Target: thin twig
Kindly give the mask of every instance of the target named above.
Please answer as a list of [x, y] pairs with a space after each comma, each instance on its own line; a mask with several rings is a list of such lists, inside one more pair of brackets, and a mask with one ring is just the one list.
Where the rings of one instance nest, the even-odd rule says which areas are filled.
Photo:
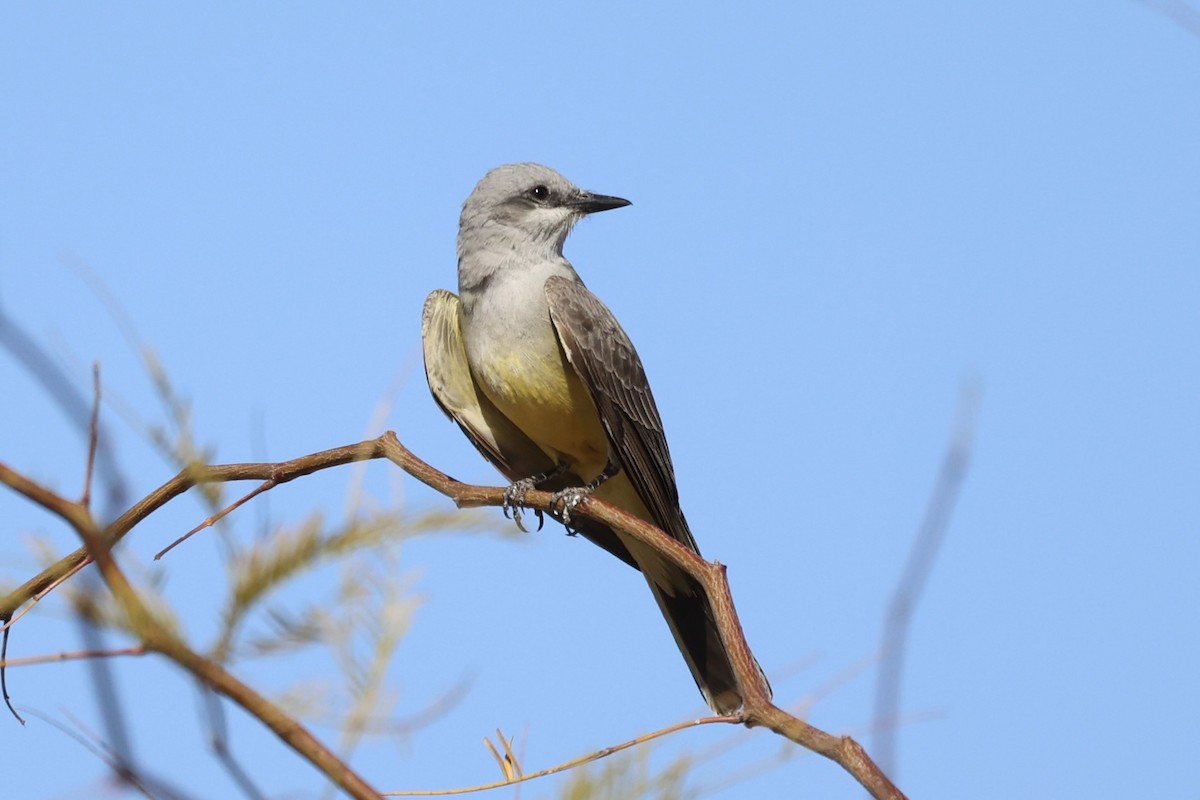
[[[53, 579], [90, 555], [147, 648], [166, 655], [208, 685], [244, 707], [354, 797], [373, 797], [374, 790], [307, 732], [260, 695], [225, 671], [222, 666], [193, 652], [149, 613], [112, 559], [108, 549], [138, 523], [173, 498], [197, 484], [255, 479], [281, 484], [322, 469], [358, 461], [384, 457], [462, 507], [500, 506], [506, 501], [504, 488], [465, 485], [416, 457], [389, 431], [379, 438], [278, 463], [190, 467], [140, 501], [105, 529], [98, 528], [85, 508], [61, 498], [0, 463], [0, 481], [69, 522], [83, 538], [85, 546], [0, 600], [0, 617], [45, 588]], [[712, 717], [709, 721], [734, 722], [766, 728], [838, 763], [878, 799], [903, 800], [904, 796], [852, 738], [824, 732], [774, 705], [741, 630], [723, 564], [707, 561], [649, 523], [593, 497], [587, 497], [571, 512], [594, 518], [650, 546], [697, 581], [707, 594], [721, 639], [730, 654], [744, 708], [738, 717]], [[553, 497], [548, 491], [529, 491], [522, 506], [550, 512]]]
[[[774, 705], [741, 629], [723, 565], [717, 562], [709, 562], [654, 526], [593, 496], [584, 498], [572, 511], [602, 522], [654, 548], [659, 554], [694, 578], [704, 589], [713, 608], [715, 621], [723, 643], [730, 654], [743, 704], [739, 722], [751, 727], [762, 726], [838, 763], [879, 800], [903, 800], [904, 796], [853, 738], [826, 733]], [[401, 444], [391, 431], [381, 437], [385, 456], [410, 474], [451, 499], [460, 507], [503, 506], [504, 488], [488, 488], [462, 484], [420, 460]], [[552, 493], [540, 490], [530, 490], [521, 505], [546, 512], [551, 511]]]
[[229, 746], [227, 720], [221, 698], [202, 683], [200, 689], [209, 725], [209, 745], [215, 756], [235, 783], [250, 800], [267, 800], [267, 795], [257, 786], [249, 773], [238, 760]]
[[7, 671], [4, 665], [7, 661], [7, 649], [9, 638], [9, 633], [12, 620], [7, 619], [1, 635], [0, 633], [0, 691], [6, 706], [11, 714], [23, 727], [26, 723], [25, 719], [16, 711], [7, 688]]
[[54, 718], [31, 709], [31, 714], [75, 741], [108, 767], [114, 773], [122, 777], [125, 782], [150, 800], [154, 800], [155, 796], [145, 785], [138, 776], [126, 767], [109, 747], [84, 726], [82, 722], [68, 711], [64, 712], [78, 729], [74, 729]]
[[372, 800], [380, 795], [368, 783], [313, 736], [309, 731], [248, 685], [237, 679], [220, 665], [194, 652], [145, 606], [140, 597], [112, 556], [110, 547], [113, 537], [100, 528], [83, 505], [65, 500], [48, 489], [0, 464], [0, 481], [55, 513], [70, 524], [83, 541], [86, 552], [97, 565], [101, 577], [123, 612], [133, 633], [141, 640], [146, 649], [166, 656], [209, 687], [233, 700], [270, 729], [283, 741], [320, 770], [333, 782], [357, 800]]
[[208, 517], [195, 527], [177, 539], [154, 555], [154, 560], [159, 560], [170, 551], [197, 533], [211, 526], [248, 501], [258, 495], [275, 487], [278, 483], [273, 480], [267, 480], [253, 490], [215, 514]]
[[899, 716], [900, 692], [908, 632], [914, 612], [949, 524], [950, 517], [957, 500], [970, 458], [981, 390], [974, 382], [968, 382], [961, 388], [951, 437], [944, 453], [941, 469], [928, 503], [925, 514], [912, 545], [907, 562], [895, 589], [888, 611], [884, 627], [874, 711], [875, 729], [872, 747], [881, 769], [894, 776], [896, 768], [895, 749], [896, 725], [888, 723]]
[[578, 758], [528, 774], [520, 775], [516, 767], [506, 762], [506, 756], [511, 756], [510, 743], [500, 736], [507, 755], [502, 757], [488, 739], [485, 743], [493, 757], [500, 764], [501, 770], [507, 777], [503, 780], [472, 786], [446, 789], [394, 791], [384, 792], [384, 796], [414, 797], [444, 796], [474, 793], [518, 784], [579, 767], [660, 737], [682, 730], [708, 724], [737, 723], [741, 719], [730, 716], [714, 716], [677, 723], [613, 746], [606, 747]]
[[39, 601], [85, 566], [90, 563], [90, 558], [68, 572], [61, 575], [38, 594], [31, 598], [28, 603], [18, 610], [12, 609], [7, 610], [3, 616], [4, 622], [0, 629], [2, 633], [0, 640], [0, 693], [9, 712], [21, 725], [25, 724], [24, 718], [16, 711], [7, 687], [7, 671], [4, 663], [7, 659], [7, 648], [10, 630], [13, 625], [36, 606]]
[[101, 398], [100, 367], [97, 361], [93, 366], [93, 377], [94, 397], [88, 429], [88, 447], [85, 470], [83, 490], [80, 503], [85, 509], [90, 507], [91, 490], [99, 436], [99, 413]]
[[97, 564], [106, 583], [146, 646], [168, 657], [212, 689], [227, 696], [261, 721], [281, 739], [314, 765], [349, 795], [360, 800], [371, 800], [378, 797], [378, 792], [307, 730], [265, 697], [235, 677], [217, 663], [198, 654], [155, 619], [152, 613], [145, 607], [115, 563], [97, 531], [84, 529], [79, 532]]
[[[382, 456], [381, 438], [318, 452], [284, 462], [237, 464], [214, 466], [197, 465], [186, 468], [170, 480], [137, 502], [103, 530], [104, 541], [110, 546], [121, 540], [132, 528], [173, 499], [202, 483], [215, 483], [245, 480], [274, 480], [277, 485], [331, 467]], [[0, 620], [49, 587], [63, 575], [76, 570], [90, 560], [86, 548], [80, 548], [56, 562], [0, 599]], [[74, 505], [0, 462], [0, 484], [4, 484], [67, 521], [76, 513], [70, 507]]]
[[[72, 377], [68, 375], [55, 359], [0, 306], [0, 348], [7, 350], [41, 388], [81, 434], [87, 435], [89, 406]], [[102, 425], [96, 457], [96, 477], [108, 487], [104, 493], [106, 509], [125, 507], [127, 495], [127, 485], [110, 447], [107, 447]]]
[[40, 592], [29, 600], [29, 602], [14, 613], [10, 619], [3, 624], [2, 629], [6, 632], [19, 620], [55, 589], [85, 567], [92, 563], [90, 557], [75, 565], [70, 571], [60, 575]]
[[103, 650], [87, 650], [64, 652], [45, 655], [0, 660], [0, 666], [12, 667], [79, 660], [125, 656], [140, 656], [148, 653], [145, 647], [141, 645], [129, 646], [131, 647]]

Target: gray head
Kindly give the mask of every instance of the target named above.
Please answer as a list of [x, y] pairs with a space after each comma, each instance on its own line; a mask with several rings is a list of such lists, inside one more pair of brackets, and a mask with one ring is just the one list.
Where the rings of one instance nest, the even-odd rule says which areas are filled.
[[577, 187], [553, 169], [536, 163], [518, 163], [496, 167], [481, 179], [465, 202], [461, 213], [457, 255], [462, 258], [466, 249], [485, 248], [494, 245], [513, 247], [545, 247], [560, 256], [563, 243], [575, 222], [588, 214], [630, 205], [630, 201], [617, 197], [595, 194]]

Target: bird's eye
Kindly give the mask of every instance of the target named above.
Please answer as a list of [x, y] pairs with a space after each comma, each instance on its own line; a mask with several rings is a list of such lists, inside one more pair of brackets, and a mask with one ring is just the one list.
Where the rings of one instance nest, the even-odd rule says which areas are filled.
[[530, 190], [530, 194], [536, 201], [544, 201], [550, 197], [550, 190], [544, 185], [537, 185]]

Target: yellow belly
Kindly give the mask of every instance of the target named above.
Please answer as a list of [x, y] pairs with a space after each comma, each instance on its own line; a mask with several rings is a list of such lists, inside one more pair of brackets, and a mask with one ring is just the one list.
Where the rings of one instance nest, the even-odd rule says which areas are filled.
[[487, 360], [486, 367], [475, 372], [485, 393], [501, 412], [554, 459], [565, 461], [577, 475], [589, 481], [601, 472], [607, 460], [608, 442], [595, 407], [587, 391], [561, 352], [551, 355], [518, 352]]

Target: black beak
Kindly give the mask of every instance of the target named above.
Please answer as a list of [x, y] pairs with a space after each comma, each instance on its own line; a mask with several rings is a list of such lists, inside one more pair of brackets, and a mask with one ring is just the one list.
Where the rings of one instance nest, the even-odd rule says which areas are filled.
[[630, 205], [631, 201], [619, 197], [583, 192], [569, 204], [584, 215], [618, 208]]

